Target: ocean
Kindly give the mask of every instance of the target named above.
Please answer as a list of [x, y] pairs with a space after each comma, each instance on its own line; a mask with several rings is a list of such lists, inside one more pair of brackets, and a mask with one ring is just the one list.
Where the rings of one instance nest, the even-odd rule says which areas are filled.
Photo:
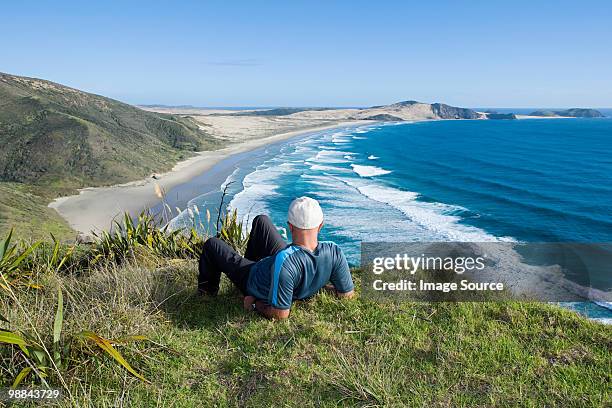
[[[246, 220], [260, 213], [268, 214], [279, 228], [286, 226], [286, 209], [295, 197], [306, 195], [318, 199], [325, 213], [325, 225], [320, 238], [334, 241], [341, 246], [352, 264], [358, 264], [360, 241], [445, 241], [612, 242], [612, 118], [599, 119], [539, 119], [487, 121], [435, 121], [408, 123], [385, 123], [336, 129], [318, 132], [264, 148], [236, 159], [226, 166], [227, 203]], [[206, 206], [214, 215], [220, 199], [220, 191], [216, 189], [191, 199], [188, 206], [198, 206], [201, 215]], [[612, 318], [610, 310], [594, 304], [567, 305], [591, 317]], [[192, 223], [185, 212], [172, 223], [178, 226]]]

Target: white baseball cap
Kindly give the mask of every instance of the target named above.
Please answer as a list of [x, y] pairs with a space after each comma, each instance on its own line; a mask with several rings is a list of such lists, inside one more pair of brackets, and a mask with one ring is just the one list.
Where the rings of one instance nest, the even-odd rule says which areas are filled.
[[288, 222], [294, 226], [301, 229], [312, 229], [318, 227], [323, 221], [323, 213], [317, 200], [305, 196], [293, 200], [289, 207], [288, 214]]

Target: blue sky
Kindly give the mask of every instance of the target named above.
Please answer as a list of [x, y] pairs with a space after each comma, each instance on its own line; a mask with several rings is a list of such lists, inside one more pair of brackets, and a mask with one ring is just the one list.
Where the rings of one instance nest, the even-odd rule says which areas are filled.
[[209, 2], [203, 1], [139, 2], [35, 1], [4, 2], [0, 10], [0, 71], [43, 78], [131, 103], [187, 104], [201, 106], [362, 106], [411, 99], [473, 107], [612, 107], [612, 2], [608, 1], [440, 1], [432, 2], [291, 1]]

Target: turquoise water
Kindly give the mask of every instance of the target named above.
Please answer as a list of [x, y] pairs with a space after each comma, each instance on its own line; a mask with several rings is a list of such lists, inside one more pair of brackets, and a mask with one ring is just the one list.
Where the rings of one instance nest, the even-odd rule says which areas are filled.
[[245, 188], [234, 197], [231, 204], [244, 214], [266, 212], [280, 225], [284, 225], [288, 203], [296, 196], [311, 195], [321, 202], [326, 214], [325, 238], [337, 240], [345, 246], [353, 258], [358, 254], [358, 243], [364, 239], [389, 240], [450, 240], [485, 241], [499, 239], [532, 241], [612, 242], [612, 120], [583, 119], [577, 120], [545, 120], [497, 121], [443, 121], [368, 127], [329, 132], [284, 146], [279, 153], [260, 164], [241, 181]]
[[[296, 197], [306, 194], [319, 200], [326, 215], [322, 238], [341, 244], [352, 264], [358, 262], [360, 241], [509, 241], [612, 242], [612, 119], [554, 119], [502, 121], [441, 121], [363, 126], [320, 132], [305, 138], [270, 147], [250, 159], [237, 164], [226, 181], [233, 181], [228, 190], [230, 206], [247, 218], [262, 213], [269, 214], [278, 226], [285, 226], [287, 205]], [[214, 202], [209, 195], [192, 200], [197, 205]]]

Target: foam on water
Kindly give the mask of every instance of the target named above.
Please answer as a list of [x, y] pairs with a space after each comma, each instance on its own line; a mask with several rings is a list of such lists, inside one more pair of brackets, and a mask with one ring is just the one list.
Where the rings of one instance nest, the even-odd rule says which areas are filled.
[[243, 190], [234, 195], [228, 206], [230, 209], [238, 209], [242, 216], [246, 217], [250, 214], [262, 214], [267, 213], [267, 209], [266, 200], [279, 195], [276, 190], [278, 187], [277, 179], [286, 174], [294, 170], [294, 166], [283, 166], [282, 162], [273, 166], [265, 165], [259, 166], [257, 170], [245, 176], [242, 182]]
[[[443, 240], [465, 242], [485, 242], [502, 240], [478, 228], [460, 223], [461, 217], [457, 214], [466, 210], [462, 207], [438, 203], [433, 203], [418, 201], [418, 193], [398, 190], [394, 188], [374, 184], [358, 185], [352, 180], [345, 180], [347, 184], [355, 186], [360, 193], [371, 199], [388, 205], [400, 211], [415, 223], [421, 226]], [[510, 238], [503, 238], [503, 240], [510, 240]]]
[[[229, 207], [236, 208], [243, 217], [269, 211], [268, 203], [280, 200], [279, 188], [289, 183], [291, 195], [308, 194], [320, 200], [326, 216], [326, 225], [333, 228], [333, 235], [342, 236], [355, 244], [361, 240], [446, 240], [469, 241], [494, 241], [499, 239], [473, 226], [461, 224], [461, 213], [467, 210], [458, 206], [420, 201], [418, 193], [405, 191], [372, 182], [372, 178], [392, 173], [381, 167], [351, 163], [359, 154], [349, 151], [329, 148], [338, 143], [349, 143], [350, 130], [322, 134], [295, 144], [277, 156], [265, 162], [243, 179], [243, 189], [232, 198]], [[365, 134], [373, 129], [367, 128], [351, 132]], [[298, 179], [301, 183], [303, 191], [298, 191]], [[370, 154], [369, 160], [381, 159]]]
[[606, 309], [611, 310], [612, 310], [612, 302], [594, 302], [598, 305]]
[[[420, 202], [418, 193], [399, 190], [372, 182], [372, 177], [390, 174], [389, 170], [374, 166], [357, 165], [348, 161], [354, 159], [355, 153], [328, 149], [323, 141], [334, 143], [333, 139], [339, 137], [337, 133], [287, 150], [284, 154], [266, 162], [244, 178], [242, 191], [236, 194], [230, 203], [230, 208], [237, 208], [242, 217], [253, 216], [258, 213], [271, 211], [268, 203], [279, 201], [281, 185], [288, 188], [292, 196], [307, 194], [319, 200], [324, 209], [326, 232], [336, 239], [342, 237], [346, 242], [345, 249], [353, 262], [357, 262], [359, 257], [358, 244], [362, 240], [390, 241], [413, 240], [433, 241], [437, 240], [494, 241], [495, 237], [477, 228], [461, 224], [460, 213], [466, 210], [460, 207], [437, 203]], [[302, 157], [306, 166], [283, 166], [288, 160], [296, 161]], [[299, 190], [297, 185], [304, 185]]]
[[361, 177], [372, 177], [379, 176], [392, 173], [391, 171], [378, 167], [374, 166], [370, 166], [362, 165], [351, 164], [352, 170]]
[[306, 159], [307, 162], [328, 163], [346, 163], [347, 161], [346, 156], [350, 156], [352, 153], [344, 151], [334, 150], [326, 150], [329, 148], [325, 148], [325, 150], [321, 150], [317, 152], [315, 156]]
[[341, 170], [337, 167], [329, 166], [315, 164], [311, 166], [310, 165], [310, 169], [314, 171], [318, 171], [329, 172], [337, 171]]

